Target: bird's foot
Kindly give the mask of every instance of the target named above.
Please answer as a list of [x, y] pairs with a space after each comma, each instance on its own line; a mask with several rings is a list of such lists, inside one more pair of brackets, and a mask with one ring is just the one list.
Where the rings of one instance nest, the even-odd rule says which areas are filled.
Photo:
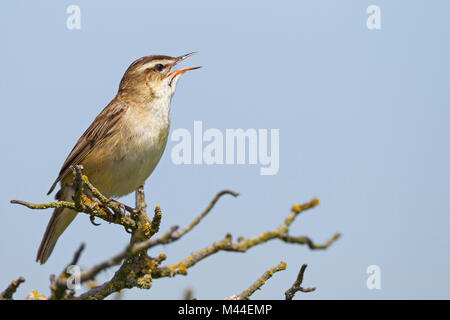
[[122, 215], [126, 215], [126, 213], [127, 211], [132, 212], [135, 210], [126, 205], [111, 198], [110, 198], [107, 203], [112, 210], [113, 208], [111, 207], [119, 207], [120, 210]]

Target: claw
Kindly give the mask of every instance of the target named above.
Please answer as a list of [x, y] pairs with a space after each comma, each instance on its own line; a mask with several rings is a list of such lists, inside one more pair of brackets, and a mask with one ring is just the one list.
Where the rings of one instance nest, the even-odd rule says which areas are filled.
[[130, 234], [132, 234], [132, 229], [125, 227], [124, 226], [125, 231]]
[[113, 213], [110, 208], [109, 208], [104, 204], [102, 202], [98, 202], [98, 206], [108, 214], [111, 215], [113, 215]]
[[100, 223], [96, 223], [95, 220], [95, 216], [93, 215], [91, 215], [90, 218], [91, 223], [95, 226], [97, 226], [102, 225]]
[[121, 211], [122, 215], [126, 215], [126, 210], [127, 206], [126, 205], [111, 198], [109, 199], [109, 203], [113, 203], [119, 207]]

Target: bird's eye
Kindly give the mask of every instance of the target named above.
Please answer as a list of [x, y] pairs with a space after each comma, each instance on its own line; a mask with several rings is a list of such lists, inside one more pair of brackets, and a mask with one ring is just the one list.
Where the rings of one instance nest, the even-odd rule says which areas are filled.
[[158, 71], [162, 71], [164, 68], [165, 67], [161, 64], [157, 64], [155, 67], [156, 70]]

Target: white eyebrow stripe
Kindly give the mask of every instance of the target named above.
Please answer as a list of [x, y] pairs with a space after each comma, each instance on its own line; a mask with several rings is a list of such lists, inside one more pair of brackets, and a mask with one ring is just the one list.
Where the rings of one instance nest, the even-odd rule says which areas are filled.
[[169, 63], [173, 62], [169, 60], [153, 60], [143, 65], [138, 69], [140, 70], [145, 69], [152, 68], [158, 64], [163, 64], [165, 66]]

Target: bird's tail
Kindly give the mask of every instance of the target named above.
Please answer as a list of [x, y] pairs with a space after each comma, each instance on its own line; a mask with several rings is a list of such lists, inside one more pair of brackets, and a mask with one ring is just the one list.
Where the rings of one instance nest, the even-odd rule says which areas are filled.
[[[65, 208], [56, 208], [47, 227], [39, 248], [36, 259], [40, 264], [44, 264], [48, 259], [52, 252], [58, 239], [60, 236], [73, 220], [76, 216], [78, 212]], [[72, 197], [74, 196], [74, 189], [70, 186], [65, 186], [57, 193], [56, 198], [59, 200], [72, 201]]]

